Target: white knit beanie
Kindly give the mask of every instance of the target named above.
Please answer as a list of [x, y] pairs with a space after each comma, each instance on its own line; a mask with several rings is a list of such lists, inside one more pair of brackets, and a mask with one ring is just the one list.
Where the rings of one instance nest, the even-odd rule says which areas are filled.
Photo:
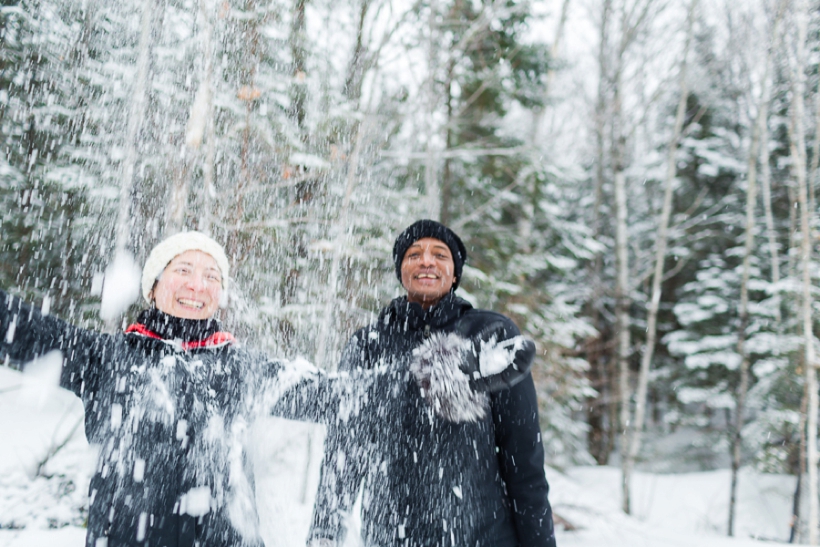
[[200, 232], [194, 231], [178, 233], [167, 238], [155, 246], [149, 255], [144, 266], [142, 274], [142, 293], [146, 301], [150, 302], [149, 294], [155, 283], [166, 267], [175, 257], [189, 250], [198, 250], [210, 255], [216, 261], [222, 277], [222, 289], [226, 287], [229, 274], [229, 262], [222, 246], [210, 237]]

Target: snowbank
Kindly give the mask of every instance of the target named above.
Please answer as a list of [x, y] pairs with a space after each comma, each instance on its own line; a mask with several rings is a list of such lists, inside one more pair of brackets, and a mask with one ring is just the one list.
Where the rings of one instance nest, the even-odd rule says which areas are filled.
[[674, 474], [635, 473], [633, 484], [633, 516], [626, 516], [620, 510], [620, 470], [612, 467], [582, 467], [568, 470], [565, 475], [548, 469], [551, 486], [550, 497], [556, 513], [577, 527], [576, 531], [569, 532], [559, 529], [557, 545], [579, 547], [602, 545], [610, 547], [672, 547], [697, 545], [701, 547], [759, 547], [764, 543], [756, 539], [786, 543], [788, 539], [791, 499], [795, 484], [793, 476], [765, 475], [743, 470], [740, 475], [735, 539], [726, 537], [730, 476], [729, 470], [696, 473]]

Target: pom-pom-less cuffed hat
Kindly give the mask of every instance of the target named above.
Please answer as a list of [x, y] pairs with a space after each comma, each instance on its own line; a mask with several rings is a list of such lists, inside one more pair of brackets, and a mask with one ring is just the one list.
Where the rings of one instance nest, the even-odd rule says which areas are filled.
[[424, 219], [415, 222], [404, 230], [396, 239], [393, 249], [393, 258], [397, 277], [401, 283], [401, 266], [404, 256], [411, 245], [420, 239], [428, 237], [436, 239], [446, 244], [451, 252], [454, 263], [454, 271], [455, 279], [452, 289], [456, 289], [460, 282], [464, 263], [467, 259], [467, 253], [464, 244], [455, 232], [441, 223], [428, 219]]
[[200, 232], [195, 231], [179, 232], [167, 238], [155, 246], [149, 255], [143, 268], [141, 285], [143, 297], [150, 303], [149, 295], [156, 281], [170, 262], [177, 256], [189, 250], [196, 250], [204, 252], [214, 258], [221, 273], [223, 290], [225, 288], [229, 274], [229, 262], [222, 246], [210, 237]]

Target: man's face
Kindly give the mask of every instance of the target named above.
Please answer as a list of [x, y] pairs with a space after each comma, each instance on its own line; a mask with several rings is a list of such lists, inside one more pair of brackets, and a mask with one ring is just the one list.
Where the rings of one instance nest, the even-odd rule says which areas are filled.
[[401, 265], [401, 281], [408, 294], [408, 301], [417, 303], [426, 309], [438, 303], [451, 289], [456, 279], [454, 273], [454, 261], [449, 247], [440, 240], [428, 237], [417, 240], [409, 247], [404, 256]]

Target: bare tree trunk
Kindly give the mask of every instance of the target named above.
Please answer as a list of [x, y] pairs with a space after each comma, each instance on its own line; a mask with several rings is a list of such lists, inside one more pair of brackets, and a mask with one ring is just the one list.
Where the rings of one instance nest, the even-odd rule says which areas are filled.
[[629, 280], [626, 181], [625, 149], [628, 132], [623, 126], [625, 122], [623, 111], [623, 91], [624, 65], [626, 53], [636, 41], [649, 16], [655, 0], [640, 0], [630, 5], [622, 4], [620, 36], [613, 77], [612, 124], [613, 139], [612, 150], [612, 166], [614, 173], [614, 188], [616, 212], [616, 328], [618, 339], [617, 356], [619, 375], [620, 419], [620, 446], [622, 470], [622, 507], [625, 513], [631, 514], [630, 486], [632, 469], [629, 456], [629, 429], [635, 425], [632, 421], [629, 356], [631, 343], [629, 309], [631, 304]]
[[761, 123], [766, 123], [765, 119], [761, 119], [762, 110], [760, 108], [753, 132], [748, 161], [747, 174], [747, 190], [744, 256], [742, 266], [739, 313], [740, 322], [738, 330], [737, 351], [741, 358], [739, 383], [736, 394], [736, 405], [731, 444], [732, 461], [728, 529], [728, 535], [733, 537], [738, 474], [741, 464], [742, 433], [743, 419], [748, 388], [749, 366], [749, 357], [746, 351], [746, 331], [749, 322], [748, 303], [749, 305], [748, 286], [750, 275], [750, 262], [754, 246], [755, 210], [757, 194], [756, 172]]
[[[593, 386], [599, 393], [590, 408], [590, 443], [592, 454], [599, 464], [605, 464], [614, 448], [615, 433], [618, 421], [616, 407], [609, 399], [616, 387], [611, 381], [617, 374], [611, 374], [611, 360], [602, 359], [601, 347], [604, 342], [603, 333], [599, 332], [595, 338], [587, 344], [596, 348], [588, 358], [590, 362], [590, 370]], [[601, 212], [607, 150], [605, 144], [607, 101], [610, 80], [608, 72], [607, 52], [609, 47], [609, 22], [612, 10], [612, 0], [604, 0], [601, 15], [598, 57], [598, 82], [595, 112], [595, 161], [594, 194], [592, 229], [594, 239], [598, 241], [602, 233]], [[592, 264], [591, 278], [593, 283], [590, 307], [590, 316], [594, 328], [600, 329], [600, 320], [599, 303], [602, 293], [602, 282], [603, 258], [601, 252], [596, 252]]]
[[[773, 297], [777, 323], [780, 330], [781, 320], [780, 292], [777, 286], [780, 281], [780, 270], [778, 246], [772, 206], [771, 185], [771, 175], [769, 147], [770, 133], [766, 122], [762, 128], [761, 142], [762, 142], [760, 162], [761, 162], [761, 186], [763, 197], [764, 210], [771, 267], [771, 281], [775, 291]], [[768, 110], [768, 103], [763, 106]]]
[[622, 509], [627, 514], [631, 514], [631, 498], [630, 494], [631, 468], [627, 467], [628, 457], [628, 444], [626, 432], [631, 424], [631, 395], [629, 357], [631, 342], [629, 309], [631, 305], [629, 279], [626, 180], [624, 157], [625, 140], [622, 116], [622, 82], [625, 30], [621, 29], [622, 35], [616, 69], [613, 76], [612, 125], [613, 140], [611, 147], [616, 220], [615, 233], [616, 282], [615, 291], [615, 329], [617, 340], [617, 357], [619, 409], [620, 448], [622, 471]]
[[769, 74], [781, 20], [786, 3], [781, 0], [772, 27], [762, 81], [762, 88], [757, 115], [753, 128], [747, 167], [747, 190], [744, 256], [742, 266], [739, 313], [740, 323], [738, 332], [737, 351], [741, 358], [739, 373], [740, 377], [736, 395], [736, 405], [731, 444], [731, 479], [728, 524], [728, 536], [734, 536], [738, 475], [742, 462], [742, 431], [749, 380], [749, 356], [746, 350], [746, 332], [749, 322], [749, 299], [748, 288], [752, 254], [754, 250], [754, 233], [756, 221], [757, 187], [757, 164], [760, 153], [761, 139], [765, 135], [763, 146], [767, 151], [765, 158], [768, 165], [768, 133]]
[[[246, 53], [242, 63], [242, 76], [243, 84], [238, 93], [239, 98], [245, 102], [245, 114], [239, 153], [239, 172], [233, 192], [234, 196], [234, 204], [227, 219], [228, 233], [226, 246], [226, 253], [232, 268], [236, 268], [237, 262], [245, 254], [240, 246], [242, 226], [245, 215], [245, 195], [250, 185], [252, 177], [250, 161], [252, 144], [251, 131], [251, 122], [253, 111], [253, 102], [259, 98], [260, 92], [256, 87], [257, 65], [259, 57], [259, 36], [258, 21], [255, 17], [243, 22], [245, 39], [247, 44]], [[257, 7], [257, 0], [245, 0], [244, 11], [248, 13], [254, 13]], [[229, 323], [232, 317], [232, 310], [230, 306], [220, 312], [225, 323]]]
[[[135, 262], [131, 247], [133, 221], [132, 202], [134, 198], [134, 181], [143, 124], [148, 104], [148, 89], [150, 85], [150, 64], [152, 52], [152, 36], [155, 18], [161, 18], [162, 8], [155, 12], [156, 0], [146, 0], [141, 15], [140, 36], [138, 47], [136, 72], [131, 94], [124, 146], [125, 152], [121, 170], [121, 178], [114, 238], [114, 249], [112, 258], [106, 270], [106, 277], [114, 278], [122, 272], [129, 270], [136, 280], [140, 269]], [[119, 328], [117, 322], [123, 311], [107, 305], [112, 299], [115, 289], [104, 286], [100, 314], [105, 323], [105, 327], [108, 332], [113, 332]], [[133, 297], [138, 298], [138, 291], [134, 291]]]
[[[770, 136], [768, 121], [768, 113], [771, 90], [768, 80], [764, 80], [764, 94], [760, 107], [763, 111], [764, 121], [761, 125], [761, 146], [760, 153], [761, 175], [761, 187], [763, 195], [764, 212], [771, 265], [771, 276], [772, 284], [776, 287], [780, 280], [780, 273], [779, 254], [772, 206], [771, 185], [771, 174], [769, 144]], [[770, 46], [767, 57], [767, 75], [770, 71], [775, 52], [780, 48], [780, 27], [790, 0], [779, 0], [771, 33]], [[774, 297], [776, 302], [775, 308], [777, 324], [781, 323], [781, 315], [779, 290], [775, 289]]]
[[[293, 84], [290, 89], [291, 94], [290, 99], [291, 116], [295, 123], [298, 131], [299, 139], [303, 144], [307, 144], [308, 136], [306, 125], [306, 106], [308, 94], [307, 84], [306, 11], [308, 0], [295, 0], [293, 8], [289, 42], [293, 66]], [[307, 447], [305, 455], [305, 465], [303, 473], [300, 497], [301, 504], [307, 502], [309, 478], [312, 461], [313, 430], [309, 430], [306, 439]], [[294, 270], [288, 274], [288, 280], [292, 282]], [[352, 71], [347, 75], [352, 78], [356, 73]], [[324, 348], [320, 348], [317, 352], [324, 352]], [[296, 245], [297, 249], [302, 245]], [[320, 343], [325, 344], [324, 339]]]
[[[567, 18], [570, 0], [562, 0], [561, 14], [550, 50], [550, 65], [547, 72], [542, 99], [544, 104], [535, 112], [527, 145], [533, 156], [533, 163], [537, 164], [539, 138], [546, 110], [552, 83], [555, 73], [554, 66]], [[531, 176], [527, 185], [522, 206], [522, 212], [517, 229], [522, 251], [529, 254], [532, 250], [531, 242], [535, 217], [538, 177]], [[445, 174], [449, 165], [445, 164]], [[442, 208], [446, 211], [446, 207]]]
[[305, 46], [306, 36], [306, 8], [307, 0], [295, 0], [291, 26], [290, 43], [293, 66], [294, 84], [291, 88], [291, 107], [292, 115], [300, 131], [300, 137], [304, 141], [306, 137], [304, 128], [306, 112], [305, 105], [307, 98], [306, 70], [307, 54]]
[[203, 49], [204, 63], [202, 79], [206, 89], [205, 94], [207, 98], [205, 102], [205, 146], [203, 162], [203, 187], [199, 229], [206, 233], [210, 232], [213, 214], [212, 207], [212, 198], [216, 195], [215, 180], [215, 162], [216, 146], [214, 100], [214, 27], [212, 16], [215, 10], [212, 0], [201, 0], [200, 7], [204, 22], [203, 41]]
[[[814, 101], [815, 113], [814, 119], [815, 133], [815, 138], [812, 147], [812, 153], [811, 166], [807, 174], [808, 192], [808, 206], [810, 211], [816, 211], [816, 187], [818, 175], [818, 167], [820, 167], [820, 138], [816, 137], [820, 134], [820, 93], [815, 93]], [[814, 230], [814, 224], [810, 227]]]
[[631, 425], [631, 397], [629, 356], [631, 344], [630, 319], [631, 294], [629, 280], [627, 213], [627, 202], [625, 153], [626, 141], [623, 116], [622, 94], [624, 57], [628, 46], [627, 25], [625, 19], [622, 24], [618, 55], [615, 60], [616, 66], [612, 79], [613, 90], [611, 128], [612, 138], [611, 149], [613, 177], [613, 189], [615, 205], [615, 259], [616, 273], [615, 298], [615, 328], [617, 343], [618, 394], [620, 405], [619, 427], [620, 431], [620, 449], [622, 472], [622, 509], [627, 514], [631, 514], [631, 503], [630, 488], [632, 470], [628, 465], [628, 437], [626, 432]]
[[789, 234], [788, 249], [786, 253], [787, 259], [787, 278], [797, 279], [797, 267], [799, 261], [798, 242], [799, 204], [797, 196], [797, 191], [792, 183], [787, 185], [787, 192], [789, 200]]
[[339, 211], [339, 215], [333, 229], [334, 233], [333, 253], [328, 283], [328, 289], [325, 298], [325, 310], [317, 341], [314, 359], [315, 364], [323, 368], [335, 368], [335, 364], [328, 363], [326, 357], [328, 343], [335, 316], [334, 311], [338, 303], [338, 285], [340, 277], [340, 268], [348, 234], [350, 202], [358, 179], [358, 169], [364, 135], [366, 127], [364, 122], [357, 125], [354, 147], [349, 160], [345, 193]]
[[806, 165], [806, 153], [804, 119], [804, 95], [806, 87], [806, 45], [809, 8], [807, 0], [798, 0], [795, 5], [795, 13], [797, 32], [797, 39], [792, 78], [792, 121], [791, 146], [792, 168], [798, 183], [798, 201], [800, 208], [801, 242], [800, 249], [800, 264], [802, 272], [802, 288], [801, 319], [804, 341], [806, 385], [808, 396], [807, 421], [807, 480], [809, 504], [808, 521], [808, 540], [810, 545], [818, 544], [817, 425], [818, 401], [812, 312], [811, 275], [811, 235], [810, 231], [812, 211], [808, 210], [808, 195]]
[[664, 199], [658, 225], [657, 243], [651, 297], [648, 310], [646, 347], [642, 356], [635, 399], [635, 412], [634, 423], [626, 430], [631, 433], [626, 463], [624, 461], [625, 481], [629, 478], [641, 446], [641, 439], [645, 420], [649, 373], [656, 342], [657, 328], [657, 319], [662, 293], [662, 284], [668, 240], [668, 231], [672, 208], [673, 190], [676, 173], [678, 142], [682, 133], [688, 99], [687, 70], [687, 62], [692, 36], [697, 0], [691, 0], [688, 12], [687, 31], [679, 77], [680, 95], [673, 132], [669, 145], [667, 161], [667, 170], [664, 188]]
[[115, 249], [115, 256], [126, 251], [130, 241], [132, 224], [131, 207], [131, 197], [133, 189], [135, 169], [137, 161], [140, 134], [147, 107], [150, 72], [150, 62], [152, 51], [152, 25], [156, 12], [157, 4], [155, 0], [146, 0], [143, 5], [143, 11], [141, 16], [140, 37], [138, 48], [137, 69], [131, 96], [125, 145], [126, 149], [122, 167], [122, 173], [117, 215]]
[[[563, 0], [558, 24], [550, 51], [550, 57], [551, 63], [547, 73], [543, 96], [546, 102], [550, 92], [553, 80], [555, 75], [554, 62], [558, 55], [558, 52], [569, 11], [570, 0]], [[533, 140], [537, 140], [539, 126], [541, 125], [544, 113], [543, 107], [539, 112], [537, 117], [537, 121], [534, 125], [535, 129], [533, 136]], [[611, 0], [605, 0], [604, 12], [608, 13]]]
[[370, 5], [370, 0], [361, 0], [358, 18], [358, 25], [355, 44], [352, 56], [349, 64], [343, 92], [347, 98], [354, 101], [357, 108], [361, 95], [364, 76], [369, 64], [369, 60], [367, 57], [367, 51], [364, 41], [364, 35], [363, 31]]
[[453, 84], [454, 78], [455, 58], [451, 57], [447, 64], [447, 79], [445, 83], [446, 117], [447, 123], [445, 140], [445, 155], [443, 163], [440, 194], [441, 192], [440, 220], [444, 225], [449, 225], [452, 218], [452, 200], [453, 188], [452, 159], [446, 153], [453, 148], [453, 128], [454, 124], [453, 115]]
[[[620, 420], [622, 431], [630, 427], [630, 381], [629, 358], [631, 344], [629, 307], [631, 302], [630, 297], [628, 251], [627, 218], [626, 174], [622, 168], [615, 171], [614, 187], [616, 214], [616, 263], [617, 273], [615, 293], [616, 299], [616, 330], [618, 339], [617, 352], [621, 409]], [[622, 435], [621, 444], [623, 479], [622, 487], [624, 512], [630, 515], [630, 488], [631, 468], [627, 467], [628, 459], [628, 445], [626, 435]]]
[[203, 191], [197, 193], [201, 201], [197, 229], [207, 232], [210, 228], [211, 220], [211, 194], [214, 190], [213, 185], [214, 157], [215, 151], [213, 109], [213, 28], [212, 15], [214, 8], [211, 0], [199, 0], [199, 8], [200, 30], [199, 35], [201, 58], [201, 68], [199, 76], [199, 84], [192, 104], [185, 135], [185, 156], [182, 160], [179, 174], [172, 188], [170, 202], [166, 218], [166, 232], [171, 233], [181, 230], [184, 226], [185, 214], [189, 209], [189, 196], [193, 169], [204, 140], [205, 148], [203, 163]]
[[[334, 312], [338, 305], [338, 289], [341, 265], [347, 245], [350, 203], [358, 178], [358, 168], [365, 128], [365, 123], [357, 124], [357, 129], [354, 148], [350, 156], [348, 168], [346, 189], [337, 220], [334, 226], [334, 239], [330, 270], [325, 299], [325, 307], [314, 354], [314, 363], [321, 368], [330, 369], [336, 369], [336, 362], [329, 362], [327, 353], [333, 327], [338, 315]], [[308, 433], [307, 440], [307, 447], [300, 499], [303, 504], [307, 502], [310, 470], [312, 466], [313, 454], [312, 448], [314, 433], [312, 428]]]
[[794, 495], [793, 496], [793, 507], [792, 516], [790, 524], [790, 534], [789, 543], [801, 543], [801, 500], [803, 496], [803, 484], [806, 471], [806, 419], [808, 400], [808, 394], [805, 384], [801, 399], [800, 416], [798, 425], [799, 437], [799, 454], [798, 471]]
[[429, 7], [430, 11], [428, 23], [428, 69], [427, 90], [426, 137], [425, 190], [427, 201], [427, 217], [434, 220], [441, 220], [441, 190], [438, 182], [437, 167], [437, 155], [433, 144], [436, 127], [434, 119], [438, 104], [438, 98], [436, 94], [436, 74], [438, 66], [437, 52], [439, 51], [437, 13], [438, 15], [438, 0], [431, 0]]

